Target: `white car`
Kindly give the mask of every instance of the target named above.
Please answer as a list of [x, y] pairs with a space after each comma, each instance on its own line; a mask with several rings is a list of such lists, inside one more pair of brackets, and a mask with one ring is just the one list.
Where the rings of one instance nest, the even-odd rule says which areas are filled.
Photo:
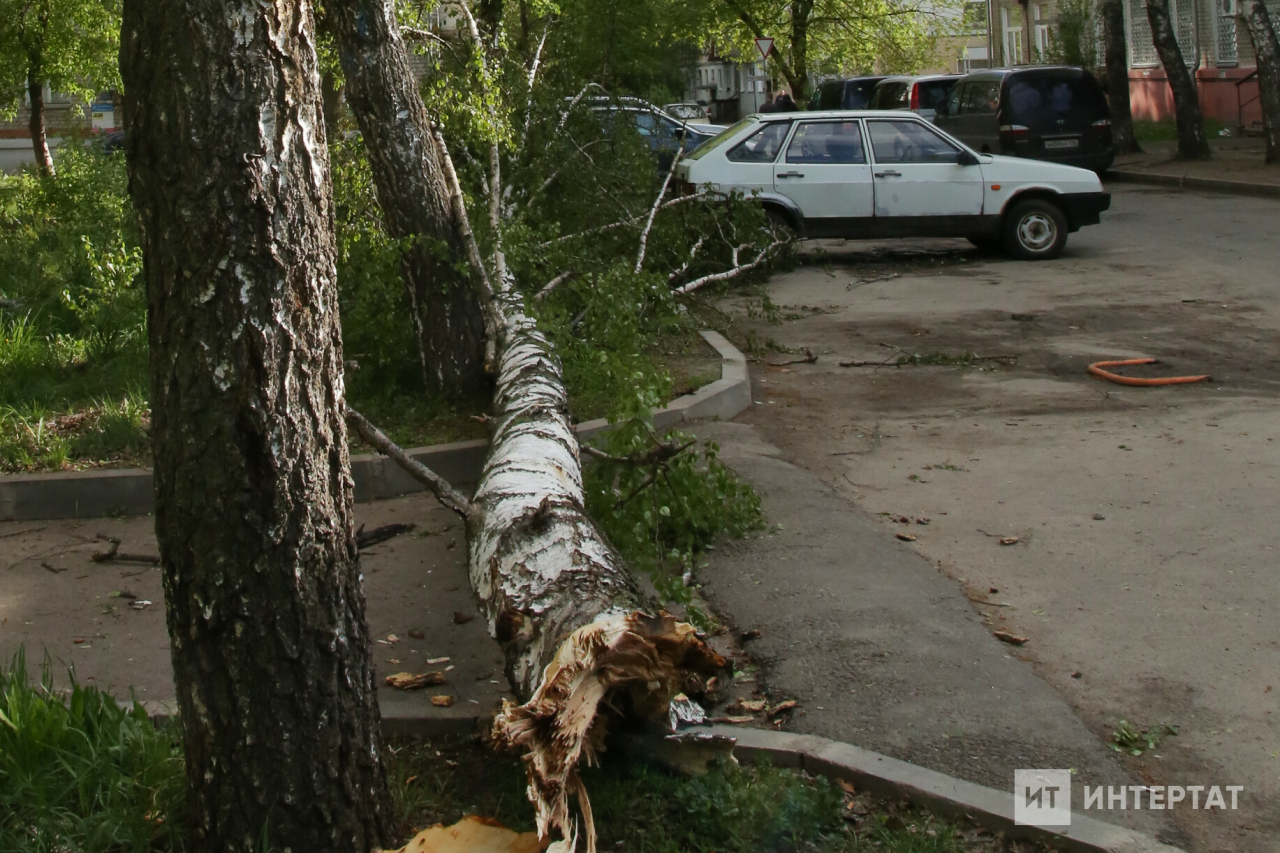
[[1094, 172], [1062, 164], [977, 153], [920, 118], [897, 111], [830, 111], [749, 116], [698, 148], [676, 166], [675, 176], [688, 192], [701, 187], [714, 194], [742, 193], [759, 197], [771, 219], [794, 230], [801, 238], [965, 237], [981, 247], [1004, 246], [1015, 258], [1048, 259], [1061, 255], [1069, 232], [1100, 221], [1100, 213], [1110, 207], [1110, 198]]

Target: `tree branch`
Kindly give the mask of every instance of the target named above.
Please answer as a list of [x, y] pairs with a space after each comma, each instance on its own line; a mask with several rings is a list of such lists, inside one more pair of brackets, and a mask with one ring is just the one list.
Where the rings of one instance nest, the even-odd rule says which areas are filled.
[[588, 82], [574, 97], [566, 108], [562, 112], [556, 127], [556, 133], [558, 136], [562, 129], [573, 109], [578, 105], [589, 90], [596, 88], [607, 95], [608, 91], [602, 86], [593, 82]]
[[441, 153], [442, 171], [449, 186], [451, 204], [456, 226], [466, 248], [468, 261], [480, 293], [485, 327], [485, 365], [494, 366], [496, 359], [496, 342], [498, 331], [501, 327], [501, 319], [494, 301], [494, 289], [484, 264], [469, 221], [462, 189], [450, 154], [438, 124], [432, 123], [431, 128], [432, 135]]
[[766, 248], [750, 263], [743, 265], [739, 265], [739, 255], [742, 250], [750, 248], [751, 244], [744, 243], [732, 249], [732, 265], [731, 269], [718, 273], [710, 274], [694, 280], [674, 290], [675, 295], [684, 295], [692, 292], [708, 284], [720, 281], [730, 280], [759, 266], [771, 256], [775, 250], [791, 241], [783, 239], [776, 241]]
[[403, 469], [422, 484], [446, 507], [466, 519], [473, 510], [472, 503], [446, 481], [410, 456], [357, 411], [347, 406], [345, 410], [346, 419], [365, 442], [393, 460]]
[[[630, 218], [568, 235], [563, 235], [537, 245], [537, 248], [544, 248], [573, 239], [601, 233], [636, 224], [640, 221], [641, 216], [637, 215]], [[663, 202], [658, 209], [661, 210], [689, 202], [704, 200], [706, 197], [705, 193], [700, 192], [692, 195], [683, 196]]]
[[596, 459], [613, 463], [637, 466], [655, 465], [663, 463], [685, 451], [696, 443], [696, 437], [680, 445], [673, 442], [666, 442], [656, 441], [655, 446], [647, 450], [635, 452], [626, 456], [615, 456], [585, 443], [580, 446], [581, 452]]
[[646, 251], [648, 237], [658, 210], [666, 193], [675, 169], [682, 155], [686, 140], [682, 138], [678, 149], [674, 156], [659, 193], [650, 209], [647, 220], [640, 236], [636, 260], [633, 272], [638, 275], [642, 268]]
[[672, 284], [687, 272], [704, 243], [705, 238], [700, 236], [692, 248], [686, 261], [680, 268], [672, 273], [668, 278], [668, 284]]
[[538, 291], [534, 297], [535, 300], [542, 300], [558, 286], [575, 274], [574, 270], [570, 269], [554, 277], [542, 288]]

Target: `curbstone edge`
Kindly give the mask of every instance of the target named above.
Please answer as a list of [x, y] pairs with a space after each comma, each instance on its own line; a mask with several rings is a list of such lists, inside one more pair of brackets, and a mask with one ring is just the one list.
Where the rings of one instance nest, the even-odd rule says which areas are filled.
[[1107, 179], [1122, 182], [1170, 187], [1182, 190], [1196, 190], [1257, 197], [1280, 198], [1280, 185], [1249, 183], [1245, 182], [1154, 173], [1119, 170], [1111, 170], [1107, 172]]
[[[0, 521], [143, 515], [152, 512], [154, 497], [151, 471], [144, 469], [118, 469], [0, 476]], [[745, 356], [718, 332], [704, 331], [699, 334], [720, 354], [722, 362], [720, 378], [654, 412], [654, 426], [663, 429], [692, 419], [731, 418], [752, 405]], [[377, 454], [360, 454], [350, 458], [356, 503], [362, 503], [420, 491], [424, 488], [388, 458]], [[409, 449], [409, 454], [456, 486], [478, 481], [489, 443], [484, 439]], [[610, 427], [607, 420], [599, 419], [576, 425], [578, 435], [583, 439], [606, 432]]]

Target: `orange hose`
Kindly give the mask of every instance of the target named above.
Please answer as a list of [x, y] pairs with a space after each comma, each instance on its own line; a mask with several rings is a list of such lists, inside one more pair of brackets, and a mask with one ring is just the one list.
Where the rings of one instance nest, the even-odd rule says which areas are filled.
[[1159, 360], [1152, 358], [1143, 358], [1107, 361], [1100, 361], [1089, 365], [1087, 369], [1090, 374], [1099, 378], [1120, 384], [1134, 386], [1159, 386], [1192, 383], [1211, 379], [1210, 375], [1197, 375], [1150, 378], [1129, 377], [1106, 371], [1103, 367], [1115, 367], [1136, 365], [1157, 364]]

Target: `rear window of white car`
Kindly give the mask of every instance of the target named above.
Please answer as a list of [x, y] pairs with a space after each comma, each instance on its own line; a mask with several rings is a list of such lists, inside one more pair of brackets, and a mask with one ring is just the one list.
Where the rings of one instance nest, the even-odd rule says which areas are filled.
[[868, 120], [868, 130], [876, 160], [878, 164], [900, 163], [954, 163], [959, 149], [951, 143], [920, 122], [907, 120], [886, 120]]
[[709, 152], [718, 148], [734, 137], [749, 125], [755, 123], [755, 119], [747, 118], [741, 120], [718, 134], [695, 150], [684, 155], [684, 160], [698, 160]]
[[733, 162], [765, 163], [774, 161], [790, 129], [792, 122], [788, 121], [765, 123], [759, 130], [728, 151], [727, 158]]

